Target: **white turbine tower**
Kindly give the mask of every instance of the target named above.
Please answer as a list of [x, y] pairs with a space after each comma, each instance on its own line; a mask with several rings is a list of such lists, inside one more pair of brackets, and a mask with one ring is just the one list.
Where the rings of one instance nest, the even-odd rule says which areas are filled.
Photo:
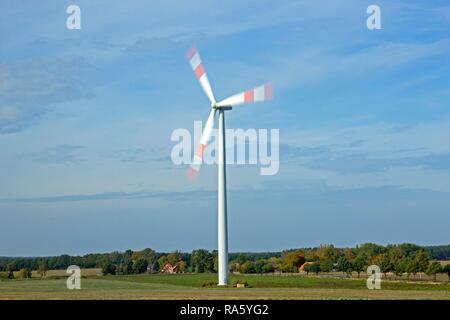
[[218, 257], [219, 261], [218, 280], [218, 284], [223, 286], [228, 284], [228, 248], [227, 225], [227, 208], [226, 185], [225, 125], [224, 110], [231, 110], [233, 106], [250, 103], [264, 101], [271, 99], [273, 95], [273, 90], [272, 85], [268, 84], [262, 85], [254, 88], [231, 96], [219, 102], [216, 101], [199, 54], [196, 48], [194, 47], [187, 52], [187, 57], [191, 66], [199, 81], [201, 86], [211, 102], [211, 110], [201, 136], [200, 143], [189, 170], [189, 176], [194, 179], [199, 172], [202, 162], [203, 152], [211, 137], [216, 113], [219, 112], [217, 156], [218, 170]]

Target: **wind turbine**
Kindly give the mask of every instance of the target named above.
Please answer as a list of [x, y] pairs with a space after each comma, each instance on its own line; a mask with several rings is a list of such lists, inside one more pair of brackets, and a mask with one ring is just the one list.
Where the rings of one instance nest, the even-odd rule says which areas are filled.
[[235, 94], [219, 102], [216, 101], [198, 51], [196, 47], [192, 47], [187, 54], [188, 60], [203, 90], [211, 102], [211, 111], [204, 127], [198, 148], [191, 165], [188, 174], [190, 178], [195, 178], [198, 174], [202, 163], [203, 153], [211, 137], [216, 113], [219, 112], [218, 127], [217, 164], [218, 164], [218, 257], [219, 261], [218, 280], [218, 285], [223, 286], [228, 284], [228, 245], [227, 222], [226, 172], [225, 137], [225, 124], [224, 111], [231, 110], [233, 106], [250, 103], [265, 101], [273, 98], [273, 88], [271, 84], [265, 84], [243, 92]]

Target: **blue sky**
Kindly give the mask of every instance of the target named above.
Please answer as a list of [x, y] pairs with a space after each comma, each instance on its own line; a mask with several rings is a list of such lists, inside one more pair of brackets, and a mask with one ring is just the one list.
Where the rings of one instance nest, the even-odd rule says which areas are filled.
[[[217, 99], [271, 80], [275, 83], [275, 99], [269, 103], [246, 106], [227, 114], [227, 128], [274, 128], [280, 130], [280, 172], [274, 176], [260, 176], [258, 166], [228, 166], [230, 251], [266, 251], [331, 243], [343, 247], [371, 241], [381, 243], [412, 242], [422, 244], [450, 244], [450, 7], [447, 1], [225, 1], [39, 1], [0, 1], [0, 255], [29, 255], [76, 254], [150, 247], [162, 251], [216, 248], [216, 166], [205, 167], [195, 185], [185, 178], [186, 166], [174, 166], [169, 158], [174, 142], [170, 141], [171, 132], [178, 127], [193, 130], [193, 120], [206, 120], [209, 105], [185, 58], [185, 53], [194, 42], [199, 48]], [[81, 7], [82, 30], [66, 29], [66, 7], [72, 3]], [[381, 7], [382, 30], [368, 30], [366, 7], [372, 3]]]

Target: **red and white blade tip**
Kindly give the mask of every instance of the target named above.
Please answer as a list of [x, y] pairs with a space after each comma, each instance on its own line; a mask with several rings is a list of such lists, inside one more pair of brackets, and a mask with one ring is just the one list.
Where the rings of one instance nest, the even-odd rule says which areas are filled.
[[191, 59], [196, 53], [198, 53], [197, 47], [194, 45], [187, 51], [186, 55], [188, 60], [192, 60]]
[[265, 84], [239, 93], [231, 96], [217, 103], [217, 106], [221, 107], [222, 106], [232, 106], [251, 103], [267, 101], [273, 99], [274, 94], [273, 83], [267, 83]]
[[194, 45], [187, 53], [187, 58], [192, 68], [198, 79], [200, 79], [205, 73], [205, 72], [200, 56], [196, 47]]
[[199, 53], [196, 47], [194, 45], [187, 53], [186, 55], [191, 67], [195, 74], [201, 86], [211, 102], [212, 103], [216, 103], [215, 98], [213, 93], [207, 76]]
[[192, 162], [188, 170], [187, 175], [190, 180], [196, 180], [197, 177], [201, 167], [203, 159], [203, 155], [206, 145], [201, 143], [200, 143], [197, 150], [196, 154], [195, 154]]
[[196, 181], [197, 180], [199, 171], [197, 171], [194, 169], [190, 167], [187, 171], [187, 175], [188, 179], [192, 181]]

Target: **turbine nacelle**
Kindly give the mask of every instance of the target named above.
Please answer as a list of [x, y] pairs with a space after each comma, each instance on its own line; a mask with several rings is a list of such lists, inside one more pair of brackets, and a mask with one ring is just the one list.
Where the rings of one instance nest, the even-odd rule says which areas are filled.
[[217, 110], [232, 110], [232, 106], [218, 106], [217, 103], [215, 103], [211, 105], [211, 108]]

